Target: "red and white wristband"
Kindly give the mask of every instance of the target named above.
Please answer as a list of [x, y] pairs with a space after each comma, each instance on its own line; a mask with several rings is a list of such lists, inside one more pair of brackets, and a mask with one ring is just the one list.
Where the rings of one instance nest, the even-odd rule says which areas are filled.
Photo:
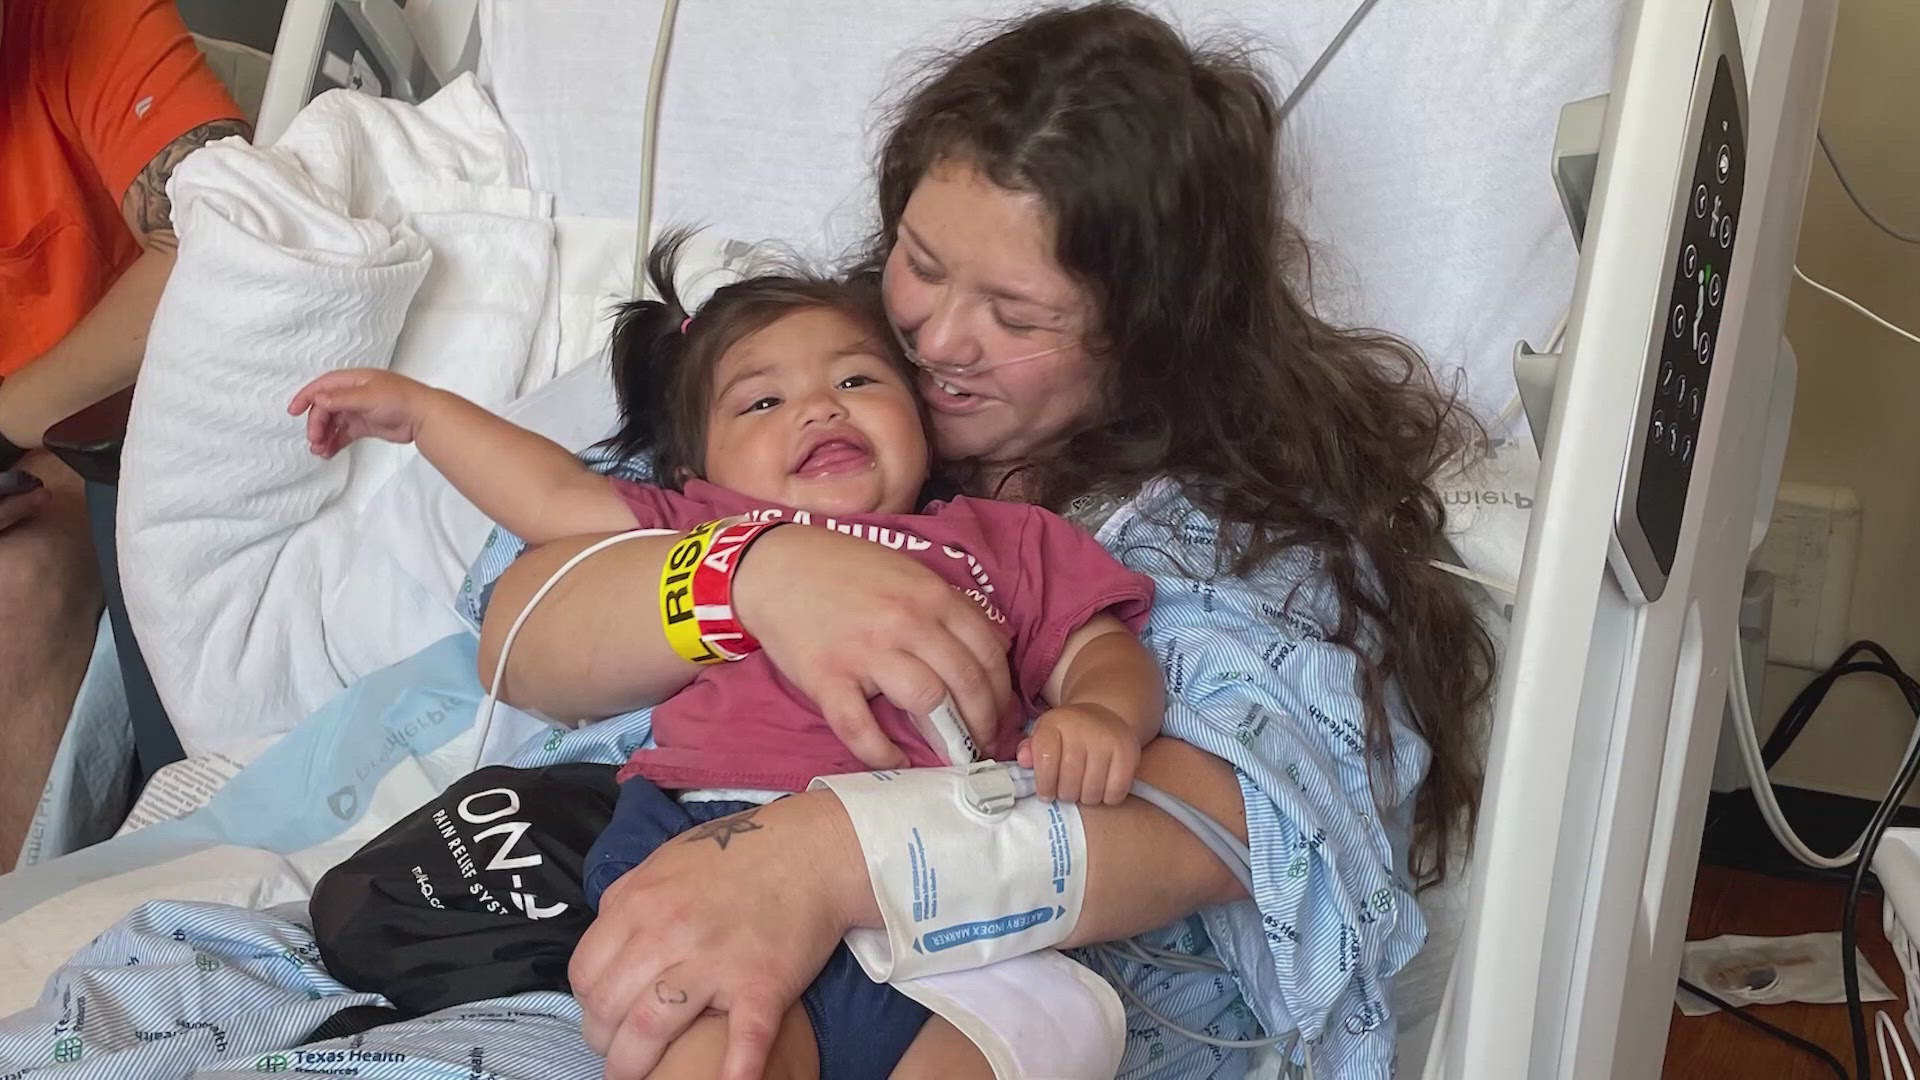
[[728, 525], [717, 532], [693, 572], [691, 583], [691, 597], [700, 637], [715, 654], [728, 661], [738, 661], [760, 649], [760, 643], [738, 622], [732, 602], [733, 582], [742, 558], [748, 548], [767, 532], [789, 522], [779, 521], [745, 521]]

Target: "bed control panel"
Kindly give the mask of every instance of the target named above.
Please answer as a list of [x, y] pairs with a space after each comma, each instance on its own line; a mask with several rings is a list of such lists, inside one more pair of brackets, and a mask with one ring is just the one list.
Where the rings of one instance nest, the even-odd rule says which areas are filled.
[[1733, 246], [1736, 238], [1745, 168], [1744, 147], [1727, 58], [1720, 57], [1707, 114], [1707, 129], [1701, 139], [1673, 270], [1652, 409], [1643, 432], [1640, 483], [1635, 499], [1636, 512], [1662, 573], [1671, 571], [1687, 496], [1705, 396], [1712, 375], [1715, 344], [1718, 340]]
[[1616, 569], [1628, 594], [1648, 603], [1662, 595], [1678, 551], [1722, 329], [1741, 214], [1746, 167], [1744, 73], [1730, 17], [1723, 3], [1711, 4], [1693, 100], [1690, 155], [1678, 178], [1682, 184], [1670, 237], [1664, 300], [1649, 346], [1636, 433], [1619, 501], [1616, 523]]

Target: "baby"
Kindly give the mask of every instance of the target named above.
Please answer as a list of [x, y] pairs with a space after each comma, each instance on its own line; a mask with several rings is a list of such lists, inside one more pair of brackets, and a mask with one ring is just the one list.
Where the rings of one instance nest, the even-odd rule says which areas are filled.
[[[328, 458], [359, 437], [410, 441], [478, 508], [528, 543], [641, 528], [688, 530], [716, 521], [770, 521], [833, 529], [890, 546], [929, 567], [974, 601], [1004, 634], [1015, 695], [980, 755], [1032, 765], [1041, 797], [1093, 803], [1124, 800], [1143, 744], [1157, 733], [1163, 708], [1161, 671], [1134, 634], [1152, 600], [1152, 582], [1123, 568], [1084, 532], [1038, 506], [968, 498], [927, 502], [930, 450], [912, 371], [890, 333], [875, 285], [800, 275], [758, 277], [723, 287], [692, 317], [672, 288], [681, 235], [666, 239], [649, 255], [649, 277], [662, 300], [628, 303], [617, 320], [611, 352], [624, 421], [611, 446], [651, 460], [659, 485], [641, 485], [597, 475], [563, 448], [454, 396], [386, 371], [354, 369], [324, 374], [295, 394], [288, 411], [305, 414], [312, 452]], [[758, 651], [711, 666], [651, 714], [654, 746], [636, 751], [623, 769], [614, 817], [585, 860], [585, 894], [593, 904], [613, 881], [677, 834], [805, 788], [812, 777], [864, 770], [818, 712]], [[843, 945], [802, 999], [826, 1077], [887, 1077], [927, 1019], [922, 1006], [865, 977]], [[948, 763], [912, 716], [876, 699], [874, 717], [915, 767]], [[655, 1075], [714, 1075], [719, 1049], [708, 1060], [670, 1051]]]

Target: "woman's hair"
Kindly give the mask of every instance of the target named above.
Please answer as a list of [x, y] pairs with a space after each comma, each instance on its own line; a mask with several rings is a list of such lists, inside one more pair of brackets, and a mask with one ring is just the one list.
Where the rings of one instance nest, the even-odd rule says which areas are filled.
[[705, 476], [704, 452], [708, 414], [714, 390], [713, 375], [722, 356], [742, 340], [787, 315], [809, 309], [829, 309], [872, 331], [876, 344], [911, 383], [912, 371], [886, 321], [876, 282], [869, 278], [841, 280], [795, 267], [719, 287], [695, 315], [683, 305], [674, 283], [680, 251], [693, 233], [681, 229], [668, 232], [649, 251], [645, 272], [658, 300], [638, 300], [619, 305], [611, 334], [610, 363], [621, 414], [621, 429], [601, 444], [623, 456], [648, 460], [657, 483], [678, 488], [689, 477]]
[[[1121, 494], [1160, 474], [1180, 480], [1189, 498], [1221, 521], [1218, 567], [1241, 575], [1290, 548], [1317, 552], [1336, 591], [1340, 611], [1329, 637], [1357, 650], [1373, 769], [1392, 768], [1392, 728], [1385, 720], [1394, 684], [1434, 757], [1416, 803], [1411, 872], [1425, 884], [1443, 879], [1451, 849], [1473, 827], [1480, 785], [1478, 733], [1491, 680], [1493, 647], [1457, 582], [1428, 563], [1443, 545], [1444, 505], [1432, 484], [1452, 460], [1479, 445], [1479, 426], [1453, 396], [1440, 390], [1414, 348], [1382, 332], [1335, 328], [1317, 317], [1287, 278], [1306, 249], [1281, 217], [1275, 95], [1242, 51], [1195, 51], [1162, 20], [1120, 2], [1034, 14], [938, 64], [901, 104], [879, 158], [880, 224], [862, 265], [869, 274], [883, 266], [910, 196], [927, 171], [946, 162], [973, 168], [1005, 189], [1038, 194], [1055, 224], [1057, 261], [1089, 292], [1097, 315], [1088, 348], [1101, 362], [1104, 408], [1045, 459], [1025, 465], [1017, 483], [1056, 510], [1085, 493]], [[1375, 771], [1375, 795], [1392, 790]]]

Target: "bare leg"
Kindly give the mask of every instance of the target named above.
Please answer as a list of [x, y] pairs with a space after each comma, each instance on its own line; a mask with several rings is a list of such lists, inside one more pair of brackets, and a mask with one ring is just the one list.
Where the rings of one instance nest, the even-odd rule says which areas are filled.
[[[701, 1017], [669, 1046], [659, 1063], [649, 1075], [647, 1080], [710, 1080], [719, 1073], [726, 1052], [727, 1022], [725, 1015], [715, 1014]], [[810, 1023], [804, 1009], [797, 1003], [789, 1009], [775, 1038], [764, 1077], [768, 1080], [820, 1080], [818, 1054]]]
[[993, 1072], [987, 1061], [973, 1042], [947, 1021], [936, 1015], [929, 1019], [892, 1073], [891, 1080], [993, 1080]]
[[53, 499], [32, 518], [0, 533], [0, 736], [7, 750], [0, 757], [0, 873], [13, 867], [90, 657], [102, 601], [80, 479], [48, 453], [30, 454], [21, 464], [44, 480]]

